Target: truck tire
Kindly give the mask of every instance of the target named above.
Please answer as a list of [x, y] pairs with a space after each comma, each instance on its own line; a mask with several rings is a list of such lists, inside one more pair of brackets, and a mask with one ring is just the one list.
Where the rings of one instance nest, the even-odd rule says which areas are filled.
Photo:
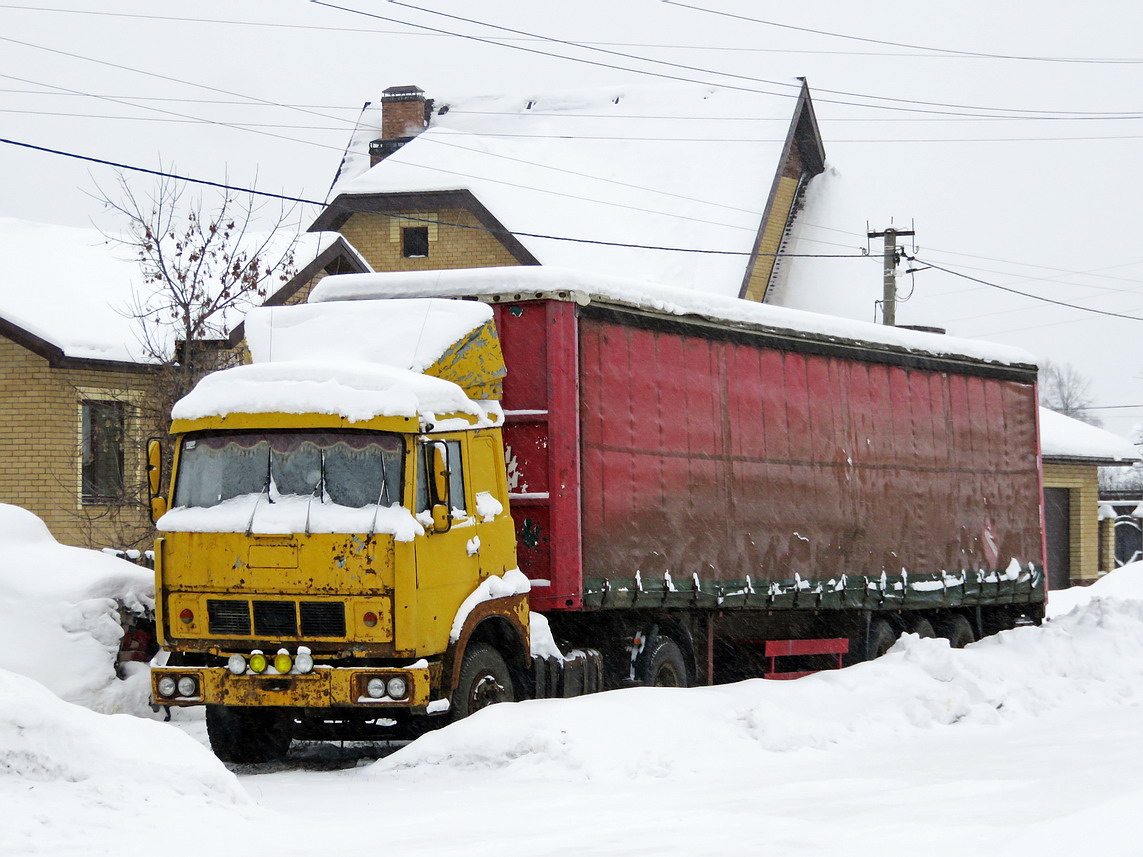
[[291, 740], [288, 718], [278, 709], [269, 708], [208, 705], [206, 709], [207, 732], [213, 752], [221, 761], [229, 763], [252, 764], [283, 761], [287, 756]]
[[971, 625], [967, 618], [959, 614], [955, 614], [939, 620], [936, 627], [938, 636], [948, 639], [952, 648], [962, 648], [974, 642], [976, 638]]
[[482, 643], [472, 643], [467, 647], [462, 662], [458, 683], [453, 695], [452, 710], [454, 719], [460, 719], [492, 704], [514, 700], [514, 688], [510, 672], [502, 656], [492, 647]]
[[886, 619], [874, 619], [870, 624], [866, 643], [865, 660], [872, 660], [885, 654], [896, 641], [898, 634]]
[[650, 647], [641, 654], [636, 669], [636, 677], [643, 685], [659, 687], [687, 687], [689, 682], [686, 664], [681, 651], [676, 643], [668, 637], [661, 636], [656, 638]]

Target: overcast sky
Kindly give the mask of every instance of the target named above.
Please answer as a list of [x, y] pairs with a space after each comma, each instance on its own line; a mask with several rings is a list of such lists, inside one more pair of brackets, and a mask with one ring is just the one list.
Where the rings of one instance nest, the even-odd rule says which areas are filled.
[[[182, 174], [323, 200], [359, 109], [390, 85], [417, 84], [432, 98], [670, 82], [664, 76], [791, 97], [801, 75], [809, 79], [830, 165], [820, 201], [805, 212], [823, 246], [865, 247], [865, 229], [915, 224], [922, 257], [963, 276], [932, 270], [920, 273], [898, 320], [1024, 346], [1039, 358], [1071, 363], [1091, 378], [1097, 405], [1143, 405], [1143, 256], [1139, 153], [1143, 145], [1143, 8], [1136, 2], [1004, 4], [974, 0], [875, 5], [825, 0], [801, 5], [711, 0], [545, 3], [441, 0], [430, 7], [470, 22], [379, 0], [344, 0], [342, 9], [294, 0], [55, 3], [44, 9], [0, 3], [0, 122], [7, 139], [142, 167], [174, 166]], [[115, 179], [110, 169], [2, 144], [0, 215], [72, 225], [109, 222], [89, 193]], [[879, 264], [857, 259], [836, 261], [836, 311], [869, 319], [881, 288]], [[1126, 434], [1143, 416], [1140, 408], [1099, 410], [1107, 428]], [[679, 120], [678, 135], [700, 140], [720, 134], [717, 124]], [[1001, 291], [997, 285], [1098, 312], [1091, 312]]]

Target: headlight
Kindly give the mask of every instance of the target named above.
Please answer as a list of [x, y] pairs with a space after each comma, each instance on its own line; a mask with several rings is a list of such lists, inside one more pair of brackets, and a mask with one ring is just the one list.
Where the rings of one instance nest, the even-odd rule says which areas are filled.
[[170, 676], [163, 676], [158, 680], [157, 689], [160, 695], [164, 697], [171, 697], [175, 695], [177, 688], [176, 680]]
[[389, 697], [395, 700], [399, 700], [405, 697], [407, 690], [407, 683], [403, 677], [395, 677], [388, 680], [386, 687]]
[[230, 654], [227, 665], [228, 670], [234, 675], [243, 675], [247, 669], [247, 665], [245, 657], [238, 653]]
[[368, 680], [366, 687], [366, 691], [368, 696], [375, 699], [380, 699], [386, 695], [386, 683], [384, 679], [375, 677]]
[[267, 666], [267, 658], [260, 650], [253, 651], [249, 660], [249, 668], [255, 673], [260, 673], [264, 672]]
[[304, 674], [312, 671], [314, 667], [314, 659], [308, 650], [303, 649], [299, 649], [294, 661], [294, 665], [297, 671]]
[[281, 674], [285, 675], [291, 671], [293, 664], [292, 658], [286, 650], [282, 649], [275, 655], [273, 663], [276, 671]]
[[177, 682], [177, 688], [178, 692], [181, 697], [194, 697], [198, 695], [198, 683], [194, 677], [190, 676], [180, 676]]

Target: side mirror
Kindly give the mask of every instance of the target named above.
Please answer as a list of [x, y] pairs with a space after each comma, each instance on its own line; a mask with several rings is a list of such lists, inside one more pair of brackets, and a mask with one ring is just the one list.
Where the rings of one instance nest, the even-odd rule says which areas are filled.
[[150, 494], [154, 496], [160, 494], [161, 482], [161, 466], [162, 452], [160, 440], [150, 439], [147, 444], [147, 472]]
[[428, 455], [430, 502], [431, 513], [433, 520], [433, 532], [442, 533], [451, 529], [451, 509], [449, 464], [446, 443], [433, 441], [426, 451]]
[[147, 477], [150, 496], [150, 515], [152, 523], [156, 522], [167, 510], [167, 500], [160, 495], [162, 471], [162, 448], [159, 439], [150, 439], [147, 443]]
[[447, 447], [442, 443], [434, 443], [431, 448], [432, 454], [432, 478], [434, 490], [434, 500], [439, 504], [449, 505], [449, 471], [447, 457]]

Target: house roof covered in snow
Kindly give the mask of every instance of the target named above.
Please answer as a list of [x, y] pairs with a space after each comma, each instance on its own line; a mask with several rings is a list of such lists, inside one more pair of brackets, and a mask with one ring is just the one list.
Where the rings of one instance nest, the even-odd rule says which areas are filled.
[[1139, 461], [1141, 457], [1137, 448], [1129, 441], [1105, 430], [1045, 408], [1040, 408], [1040, 433], [1042, 458], [1059, 461], [1101, 465], [1132, 464]]
[[[0, 218], [0, 256], [6, 261], [0, 277], [0, 333], [56, 365], [81, 365], [91, 361], [125, 368], [151, 362], [144, 347], [133, 312], [145, 283], [138, 263], [128, 251], [95, 229], [37, 223], [11, 218]], [[298, 269], [310, 268], [312, 263], [326, 258], [334, 248], [346, 244], [337, 234], [319, 233], [304, 236], [294, 253]], [[363, 262], [356, 270], [369, 270]]]
[[[816, 174], [824, 168], [824, 153], [806, 86], [785, 99], [702, 86], [626, 87], [565, 93], [435, 100], [427, 128], [370, 169], [368, 148], [379, 137], [379, 110], [369, 106], [362, 114], [330, 196], [333, 200], [311, 228], [335, 230], [355, 211], [393, 212], [414, 210], [417, 199], [467, 209], [496, 234], [520, 263], [556, 266], [668, 284], [730, 297], [739, 297], [751, 272], [750, 263], [784, 169]], [[679, 135], [679, 117], [685, 117], [692, 133]]]

